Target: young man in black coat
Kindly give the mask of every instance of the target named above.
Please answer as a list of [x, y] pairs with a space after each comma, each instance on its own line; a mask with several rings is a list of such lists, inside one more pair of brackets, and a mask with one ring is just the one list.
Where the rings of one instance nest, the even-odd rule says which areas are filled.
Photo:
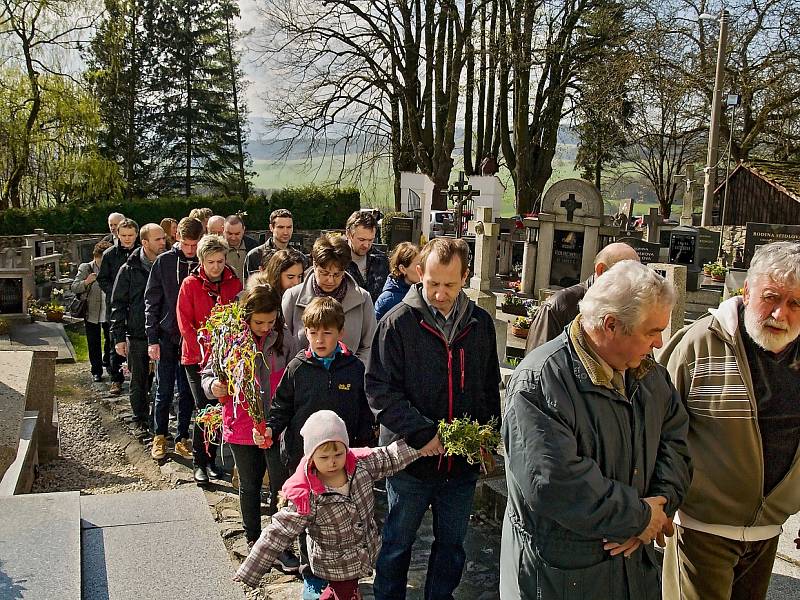
[[389, 264], [387, 255], [373, 246], [378, 230], [378, 224], [372, 213], [361, 211], [356, 211], [348, 219], [346, 225], [346, 237], [351, 250], [352, 259], [346, 270], [351, 274], [360, 287], [369, 292], [373, 303], [377, 300], [382, 291], [389, 274]]
[[[97, 279], [97, 283], [106, 296], [107, 321], [111, 322], [111, 301], [114, 285], [119, 271], [126, 262], [133, 251], [140, 246], [138, 237], [139, 229], [138, 224], [130, 219], [124, 219], [118, 222], [113, 246], [104, 252], [100, 270]], [[120, 367], [124, 361], [116, 352], [111, 352], [109, 370], [111, 382], [109, 393], [116, 396], [121, 393], [122, 384], [124, 380]]]
[[422, 452], [423, 457], [387, 481], [389, 508], [383, 531], [383, 545], [377, 561], [374, 591], [376, 600], [404, 598], [411, 552], [421, 520], [430, 505], [434, 518], [434, 542], [430, 556], [425, 592], [425, 599], [450, 599], [460, 581], [465, 561], [464, 540], [467, 530], [478, 473], [478, 465], [470, 465], [461, 457], [446, 457], [437, 433], [438, 421], [466, 417], [484, 423], [500, 417], [499, 374], [493, 318], [468, 298], [462, 289], [467, 277], [469, 249], [463, 239], [435, 238], [422, 249], [418, 269], [422, 282], [412, 286], [402, 302], [387, 313], [379, 324], [370, 353], [365, 380], [368, 401], [381, 426], [380, 445], [402, 438]]
[[119, 356], [126, 357], [131, 374], [130, 399], [135, 424], [139, 429], [148, 430], [149, 412], [148, 391], [149, 363], [145, 325], [144, 294], [153, 261], [164, 250], [165, 233], [158, 224], [150, 223], [142, 227], [141, 234], [142, 246], [133, 252], [119, 271], [111, 297], [111, 332], [116, 352]]

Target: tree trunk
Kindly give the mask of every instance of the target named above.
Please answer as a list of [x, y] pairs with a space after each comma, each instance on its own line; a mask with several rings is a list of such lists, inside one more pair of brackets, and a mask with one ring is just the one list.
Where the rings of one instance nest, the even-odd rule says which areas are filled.
[[236, 63], [235, 63], [230, 30], [230, 16], [226, 14], [226, 42], [228, 57], [232, 96], [233, 105], [236, 122], [236, 129], [237, 151], [239, 183], [239, 188], [240, 196], [243, 202], [247, 200], [248, 194], [248, 188], [245, 169], [245, 157], [243, 144], [242, 125], [242, 117], [239, 110], [237, 77], [236, 76]]

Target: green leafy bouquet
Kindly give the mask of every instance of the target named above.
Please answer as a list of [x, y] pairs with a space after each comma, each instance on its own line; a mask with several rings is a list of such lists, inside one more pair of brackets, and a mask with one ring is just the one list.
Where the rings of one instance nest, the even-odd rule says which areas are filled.
[[497, 420], [493, 418], [486, 424], [481, 424], [476, 420], [471, 420], [466, 417], [462, 419], [457, 418], [448, 423], [444, 420], [440, 421], [438, 427], [438, 436], [445, 449], [446, 455], [453, 456], [464, 456], [469, 464], [480, 463], [484, 471], [488, 473], [494, 468], [494, 461], [492, 455], [501, 442], [500, 434], [497, 430]]

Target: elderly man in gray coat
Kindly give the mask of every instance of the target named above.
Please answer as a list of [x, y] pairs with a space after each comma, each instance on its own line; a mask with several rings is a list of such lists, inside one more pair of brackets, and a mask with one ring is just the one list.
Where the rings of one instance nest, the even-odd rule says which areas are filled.
[[500, 598], [549, 599], [656, 600], [661, 594], [653, 540], [664, 546], [664, 536], [673, 534], [671, 518], [683, 500], [692, 475], [687, 445], [688, 417], [665, 369], [650, 357], [651, 349], [662, 347], [662, 331], [667, 327], [675, 297], [671, 285], [653, 270], [628, 259], [616, 264], [590, 288], [580, 303], [580, 313], [557, 338], [535, 349], [519, 365], [508, 386], [502, 430], [507, 456], [508, 503], [502, 530]]

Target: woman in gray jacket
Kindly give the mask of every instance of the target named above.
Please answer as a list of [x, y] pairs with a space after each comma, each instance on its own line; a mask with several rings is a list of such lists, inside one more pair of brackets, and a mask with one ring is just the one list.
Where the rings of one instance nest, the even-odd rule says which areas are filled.
[[282, 300], [282, 310], [289, 332], [298, 338], [301, 348], [306, 348], [308, 343], [302, 321], [302, 316], [306, 307], [316, 296], [331, 296], [341, 303], [345, 312], [345, 324], [342, 333], [342, 340], [349, 350], [365, 364], [377, 326], [373, 304], [369, 292], [358, 286], [354, 278], [345, 271], [351, 260], [351, 251], [345, 237], [327, 234], [317, 239], [312, 250], [313, 267], [308, 271], [304, 282], [291, 288], [284, 293]]
[[[106, 300], [105, 295], [96, 281], [100, 268], [104, 251], [112, 246], [109, 242], [101, 241], [96, 244], [93, 249], [93, 261], [86, 263], [82, 263], [79, 267], [78, 272], [71, 286], [71, 290], [77, 294], [87, 294], [87, 312], [85, 318], [85, 328], [92, 376], [95, 382], [102, 382], [103, 365], [108, 367], [113, 344], [111, 343], [109, 323], [106, 318]], [[101, 346], [101, 329], [105, 342], [104, 350]]]

